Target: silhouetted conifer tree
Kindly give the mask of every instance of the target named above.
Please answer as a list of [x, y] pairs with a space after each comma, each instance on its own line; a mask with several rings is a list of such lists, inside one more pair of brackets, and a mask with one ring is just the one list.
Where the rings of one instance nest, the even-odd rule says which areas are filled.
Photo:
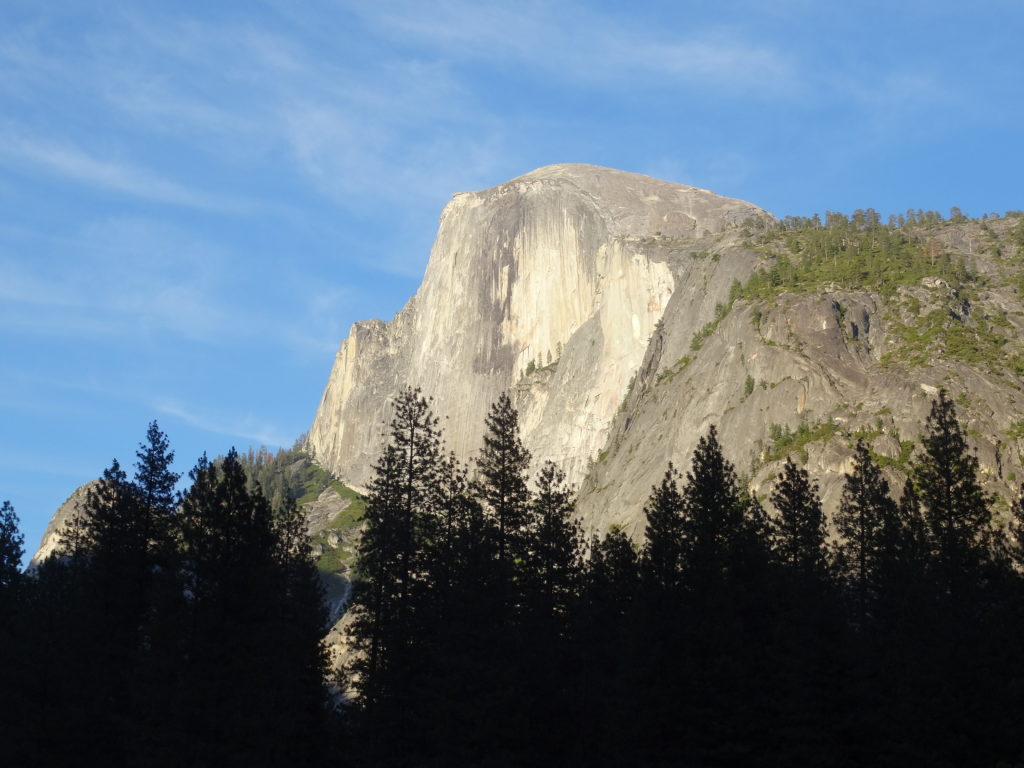
[[0, 597], [0, 611], [3, 611], [8, 597], [13, 595], [21, 578], [21, 561], [24, 555], [23, 543], [24, 539], [18, 528], [18, 518], [13, 507], [9, 501], [4, 501], [0, 509]]
[[574, 713], [582, 760], [589, 760], [596, 764], [612, 764], [636, 753], [634, 741], [642, 731], [642, 726], [634, 720], [640, 715], [639, 708], [633, 704], [638, 698], [637, 660], [650, 649], [644, 647], [638, 633], [636, 609], [641, 587], [637, 552], [628, 535], [616, 525], [602, 538], [592, 537], [582, 576], [583, 588], [576, 616], [574, 642], [578, 662], [576, 706], [568, 709]]
[[476, 486], [476, 494], [488, 512], [494, 516], [497, 527], [497, 552], [499, 567], [511, 577], [516, 561], [520, 561], [527, 556], [526, 531], [530, 499], [527, 472], [531, 456], [520, 440], [518, 415], [507, 393], [502, 393], [486, 417], [483, 447], [476, 461], [479, 476]]
[[644, 510], [646, 520], [645, 541], [640, 557], [640, 569], [646, 588], [667, 595], [679, 590], [684, 555], [683, 536], [683, 498], [679, 489], [679, 473], [670, 462], [660, 485], [654, 487]]
[[179, 759], [186, 764], [310, 765], [317, 761], [322, 747], [325, 699], [325, 656], [320, 642], [325, 625], [321, 588], [316, 580], [303, 531], [304, 522], [294, 506], [277, 519], [259, 489], [249, 492], [245, 473], [233, 448], [217, 466], [202, 458], [190, 474], [193, 484], [183, 497], [180, 515], [181, 561], [186, 596], [184, 650], [182, 730], [190, 736], [188, 744], [179, 746]]
[[955, 407], [944, 390], [940, 390], [938, 399], [933, 401], [921, 442], [922, 451], [914, 465], [914, 481], [921, 500], [937, 576], [954, 601], [959, 601], [966, 582], [987, 557], [987, 537], [991, 520], [991, 498], [982, 490], [978, 477], [978, 461], [968, 448], [965, 435], [957, 419]]
[[843, 491], [835, 522], [840, 538], [837, 548], [839, 568], [854, 594], [860, 612], [867, 612], [869, 603], [878, 595], [883, 578], [891, 571], [899, 541], [897, 506], [891, 496], [888, 484], [863, 440], [859, 440], [855, 448], [853, 471], [845, 475]]
[[683, 491], [682, 540], [684, 577], [691, 589], [712, 590], [725, 578], [732, 578], [742, 561], [742, 555], [750, 545], [751, 522], [748, 518], [749, 500], [741, 491], [733, 465], [725, 459], [717, 435], [717, 429], [713, 425], [707, 434], [699, 439]]
[[825, 579], [827, 567], [827, 553], [825, 543], [825, 520], [818, 492], [817, 483], [811, 481], [806, 470], [797, 467], [791, 458], [787, 458], [783, 471], [778, 477], [769, 499], [778, 512], [772, 520], [774, 550], [781, 563], [802, 576]]
[[532, 502], [528, 534], [529, 558], [525, 564], [531, 584], [529, 592], [530, 611], [536, 615], [549, 618], [562, 625], [558, 630], [559, 635], [564, 634], [570, 609], [578, 597], [582, 542], [582, 534], [573, 517], [575, 502], [572, 491], [566, 486], [564, 473], [551, 462], [545, 462], [537, 476], [537, 490]]
[[352, 629], [356, 653], [350, 669], [358, 683], [361, 706], [367, 711], [372, 750], [383, 746], [375, 740], [400, 738], [412, 750], [422, 719], [417, 719], [416, 708], [430, 671], [424, 662], [431, 644], [425, 636], [436, 624], [437, 592], [430, 569], [439, 567], [435, 557], [438, 538], [445, 536], [442, 486], [444, 466], [436, 418], [418, 389], [407, 388], [396, 399], [389, 444], [375, 467], [367, 498], [363, 533], [356, 564]]
[[19, 760], [29, 761], [32, 755], [24, 748], [22, 714], [20, 710], [33, 682], [26, 673], [24, 618], [22, 610], [22, 585], [21, 560], [23, 556], [23, 537], [18, 528], [18, 518], [10, 501], [4, 501], [0, 507], [0, 720], [14, 737], [8, 740], [4, 747], [5, 759], [17, 764]]
[[466, 468], [451, 455], [442, 462], [439, 473], [439, 497], [435, 537], [426, 543], [427, 573], [424, 580], [430, 588], [423, 600], [425, 615], [417, 623], [422, 633], [419, 643], [424, 668], [415, 701], [417, 725], [417, 754], [430, 755], [447, 754], [454, 763], [474, 764], [486, 759], [488, 747], [502, 727], [500, 686], [497, 681], [504, 666], [497, 660], [496, 637], [507, 630], [499, 608], [497, 585], [496, 524], [471, 493]]

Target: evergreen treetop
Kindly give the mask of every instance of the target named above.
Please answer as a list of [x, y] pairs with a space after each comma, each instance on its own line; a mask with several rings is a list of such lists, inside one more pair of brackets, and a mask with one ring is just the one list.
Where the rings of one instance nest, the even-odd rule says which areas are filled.
[[715, 428], [712, 424], [707, 434], [699, 439], [682, 493], [683, 509], [681, 528], [684, 568], [693, 582], [705, 584], [714, 574], [733, 571], [739, 563], [741, 552], [745, 550], [748, 531], [747, 514], [749, 503], [741, 489], [733, 466], [724, 456]]
[[18, 528], [18, 518], [10, 501], [5, 500], [0, 507], [0, 592], [9, 588], [20, 578], [21, 566], [21, 561], [24, 555], [23, 543], [25, 538]]
[[991, 521], [991, 497], [983, 491], [978, 478], [978, 459], [969, 449], [964, 431], [958, 421], [954, 403], [943, 388], [932, 405], [921, 440], [921, 451], [913, 465], [914, 485], [919, 495], [932, 551], [942, 579], [951, 590], [965, 573], [978, 566], [984, 558], [985, 540]]
[[811, 481], [806, 470], [796, 466], [791, 457], [787, 458], [783, 471], [779, 475], [769, 499], [778, 512], [772, 521], [775, 554], [784, 565], [791, 567], [804, 576], [824, 577], [826, 572], [825, 521], [818, 492], [817, 483]]
[[527, 478], [527, 473], [531, 457], [520, 439], [518, 414], [507, 393], [502, 393], [492, 406], [485, 420], [486, 429], [482, 449], [476, 461], [479, 477], [476, 483], [476, 495], [495, 519], [498, 527], [498, 560], [504, 564], [524, 556], [523, 535], [527, 520], [530, 495]]
[[841, 540], [837, 548], [840, 559], [840, 566], [862, 606], [866, 604], [869, 592], [876, 589], [887, 557], [891, 560], [897, 512], [897, 506], [891, 496], [888, 483], [863, 440], [858, 440], [855, 448], [852, 472], [846, 474], [839, 508], [835, 517], [835, 524]]

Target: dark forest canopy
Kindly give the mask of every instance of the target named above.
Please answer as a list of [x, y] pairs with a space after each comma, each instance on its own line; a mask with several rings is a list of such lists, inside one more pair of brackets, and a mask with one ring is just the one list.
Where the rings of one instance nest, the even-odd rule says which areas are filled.
[[1017, 500], [1008, 534], [992, 523], [992, 500], [980, 490], [977, 465], [945, 391], [934, 402], [905, 487], [895, 498], [866, 447], [859, 445], [836, 522], [837, 537], [829, 542], [817, 490], [803, 469], [788, 461], [765, 506], [743, 490], [712, 429], [702, 438], [686, 475], [670, 466], [645, 507], [648, 525], [639, 548], [616, 530], [584, 543], [572, 518], [573, 496], [549, 465], [530, 484], [515, 413], [505, 398], [492, 408], [482, 453], [473, 466], [461, 467], [444, 453], [436, 420], [418, 390], [408, 390], [398, 398], [390, 445], [380, 459], [369, 497], [352, 626], [357, 653], [349, 668], [358, 697], [351, 717], [354, 751], [375, 764], [545, 764], [566, 761], [603, 765], [1012, 765], [1022, 753], [1024, 588], [1019, 572], [1024, 501]]
[[201, 457], [191, 472], [189, 489], [177, 494], [169, 443], [154, 421], [139, 449], [132, 479], [115, 460], [89, 495], [83, 511], [63, 532], [63, 547], [35, 570], [3, 585], [4, 623], [0, 637], [5, 764], [137, 766], [317, 765], [326, 753], [329, 718], [326, 659], [322, 641], [326, 622], [319, 579], [310, 555], [303, 516], [291, 500], [274, 509], [258, 487], [252, 487], [234, 450], [215, 465]]
[[[270, 504], [253, 469], [272, 479], [296, 466], [295, 455], [228, 457], [196, 463], [188, 490], [176, 495], [167, 438], [152, 424], [131, 477], [115, 462], [105, 473], [60, 553], [29, 575], [4, 567], [1, 585], [4, 711], [11, 764], [196, 765], [545, 765], [564, 762], [599, 765], [1012, 765], [1024, 759], [1024, 578], [1024, 497], [1012, 500], [1009, 526], [995, 520], [953, 403], [943, 391], [934, 402], [903, 489], [889, 488], [866, 445], [858, 445], [830, 538], [815, 486], [801, 468], [789, 460], [766, 500], [748, 494], [711, 428], [685, 470], [670, 466], [644, 506], [648, 523], [643, 542], [632, 543], [618, 528], [585, 542], [574, 516], [574, 493], [550, 462], [529, 478], [530, 457], [519, 437], [518, 414], [503, 396], [488, 415], [483, 451], [469, 467], [447, 454], [429, 402], [410, 388], [397, 398], [390, 443], [380, 458], [367, 500], [350, 627], [353, 647], [340, 684], [353, 695], [340, 709], [332, 706], [322, 640], [326, 616], [293, 483], [281, 482], [279, 507]], [[0, 566], [21, 558], [16, 515], [7, 503], [0, 517]]]

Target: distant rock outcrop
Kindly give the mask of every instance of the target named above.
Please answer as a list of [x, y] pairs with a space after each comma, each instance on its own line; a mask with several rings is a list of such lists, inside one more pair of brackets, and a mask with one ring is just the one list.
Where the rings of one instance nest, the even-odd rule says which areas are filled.
[[87, 500], [89, 492], [98, 484], [99, 480], [93, 480], [84, 484], [76, 489], [71, 495], [55, 512], [47, 526], [37, 550], [31, 559], [29, 568], [33, 568], [47, 558], [57, 550], [63, 542], [61, 535], [66, 525], [80, 514]]

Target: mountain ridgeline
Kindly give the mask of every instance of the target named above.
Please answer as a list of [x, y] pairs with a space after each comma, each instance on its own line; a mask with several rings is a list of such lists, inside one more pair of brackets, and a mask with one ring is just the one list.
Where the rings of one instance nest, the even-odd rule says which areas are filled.
[[864, 439], [891, 482], [902, 482], [911, 446], [940, 387], [955, 397], [987, 489], [1009, 499], [1024, 474], [1024, 221], [1017, 212], [968, 220], [961, 212], [908, 211], [883, 222], [874, 210], [779, 220], [748, 203], [630, 173], [583, 165], [558, 165], [540, 169], [489, 190], [456, 195], [445, 210], [423, 283], [416, 295], [391, 322], [357, 322], [339, 351], [307, 442], [314, 459], [350, 486], [364, 490], [384, 443], [394, 397], [408, 383], [421, 387], [444, 422], [448, 447], [467, 460], [481, 448], [478, 424], [501, 391], [510, 392], [535, 469], [552, 460], [580, 490], [579, 513], [588, 533], [620, 525], [637, 541], [642, 534], [644, 501], [669, 461], [685, 467], [706, 428], [715, 423], [729, 457], [752, 492], [764, 496], [787, 458], [792, 456], [820, 484], [826, 511], [835, 511], [857, 439]]

